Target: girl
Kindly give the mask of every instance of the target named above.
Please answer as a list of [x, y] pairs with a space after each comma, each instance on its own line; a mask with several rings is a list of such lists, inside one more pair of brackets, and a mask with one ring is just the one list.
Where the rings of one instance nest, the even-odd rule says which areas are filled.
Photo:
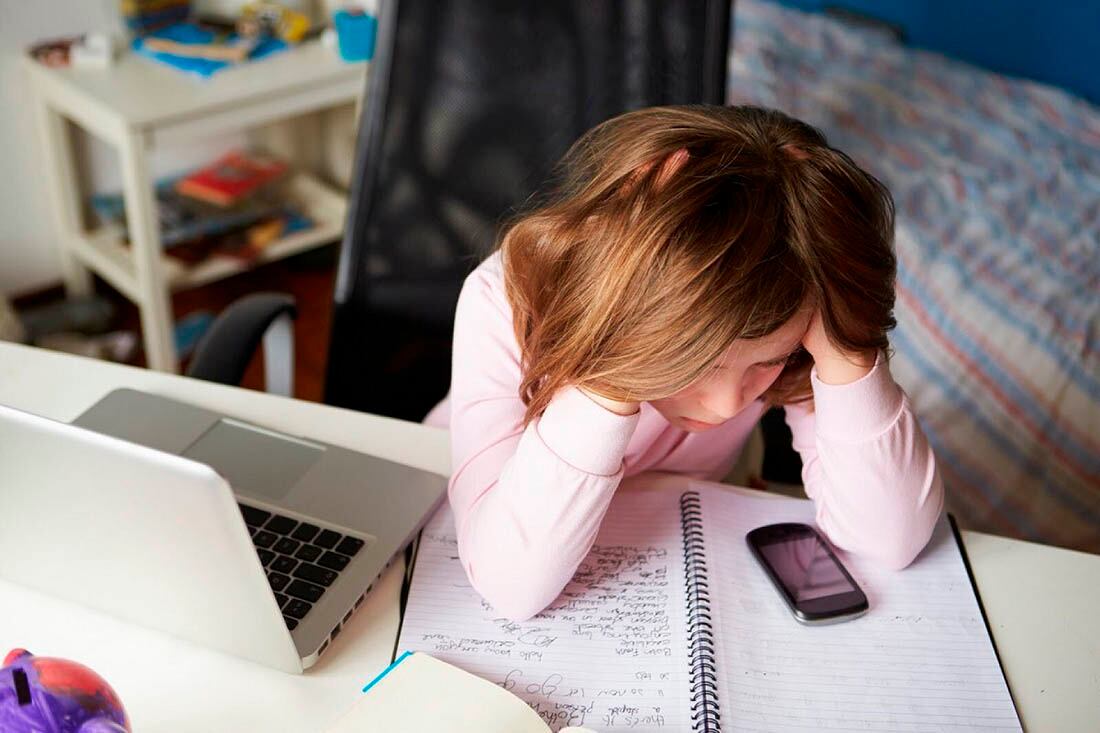
[[818, 131], [779, 112], [749, 107], [667, 107], [630, 112], [594, 128], [577, 142], [563, 160], [564, 181], [554, 195], [513, 222], [495, 252], [466, 279], [456, 311], [451, 394], [426, 420], [450, 429], [454, 472], [449, 489], [462, 563], [474, 588], [505, 617], [526, 620], [553, 602], [589, 550], [610, 501], [623, 476], [656, 469], [715, 480], [729, 472], [752, 429], [769, 405], [783, 405], [801, 459], [806, 493], [816, 502], [816, 521], [834, 544], [899, 569], [910, 563], [928, 540], [943, 504], [943, 489], [933, 455], [903, 393], [890, 376], [885, 355], [894, 299], [893, 204], [885, 187], [825, 141]]

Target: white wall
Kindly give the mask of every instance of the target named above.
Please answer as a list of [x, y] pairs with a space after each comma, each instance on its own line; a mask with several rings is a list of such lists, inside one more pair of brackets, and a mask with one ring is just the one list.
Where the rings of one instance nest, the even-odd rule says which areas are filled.
[[[61, 275], [55, 242], [55, 231], [44, 180], [40, 141], [33, 109], [26, 102], [30, 93], [20, 58], [26, 47], [39, 39], [78, 34], [91, 30], [118, 29], [117, 0], [0, 0], [0, 175], [0, 293], [14, 296], [59, 283]], [[243, 137], [231, 137], [153, 151], [152, 172], [159, 176], [198, 165], [243, 142]], [[82, 134], [76, 147], [87, 179], [94, 190], [119, 190], [120, 182], [115, 150], [99, 140]]]

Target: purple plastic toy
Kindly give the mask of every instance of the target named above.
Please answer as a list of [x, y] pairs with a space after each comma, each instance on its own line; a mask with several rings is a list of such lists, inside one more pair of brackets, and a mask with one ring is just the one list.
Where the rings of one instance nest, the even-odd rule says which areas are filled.
[[87, 667], [65, 659], [35, 656], [23, 649], [15, 649], [8, 654], [0, 671], [0, 733], [130, 733], [131, 729], [126, 714], [116, 693], [101, 677]]

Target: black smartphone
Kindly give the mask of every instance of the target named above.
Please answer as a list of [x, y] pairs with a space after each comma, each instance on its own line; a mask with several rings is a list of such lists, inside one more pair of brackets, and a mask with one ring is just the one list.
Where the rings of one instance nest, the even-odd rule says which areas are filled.
[[835, 623], [856, 618], [868, 610], [867, 598], [824, 539], [812, 526], [796, 523], [780, 523], [757, 528], [749, 532], [746, 538], [750, 549], [798, 621], [807, 624]]

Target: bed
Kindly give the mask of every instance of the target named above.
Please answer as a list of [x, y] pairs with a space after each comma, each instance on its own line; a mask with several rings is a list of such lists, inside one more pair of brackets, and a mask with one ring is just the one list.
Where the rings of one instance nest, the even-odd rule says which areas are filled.
[[888, 185], [897, 205], [896, 245], [899, 265], [892, 372], [911, 399], [937, 455], [948, 492], [948, 507], [966, 527], [1100, 553], [1100, 109], [1058, 88], [996, 74], [940, 55], [903, 46], [891, 33], [756, 0], [736, 0], [728, 101], [779, 108], [820, 128], [829, 139]]

